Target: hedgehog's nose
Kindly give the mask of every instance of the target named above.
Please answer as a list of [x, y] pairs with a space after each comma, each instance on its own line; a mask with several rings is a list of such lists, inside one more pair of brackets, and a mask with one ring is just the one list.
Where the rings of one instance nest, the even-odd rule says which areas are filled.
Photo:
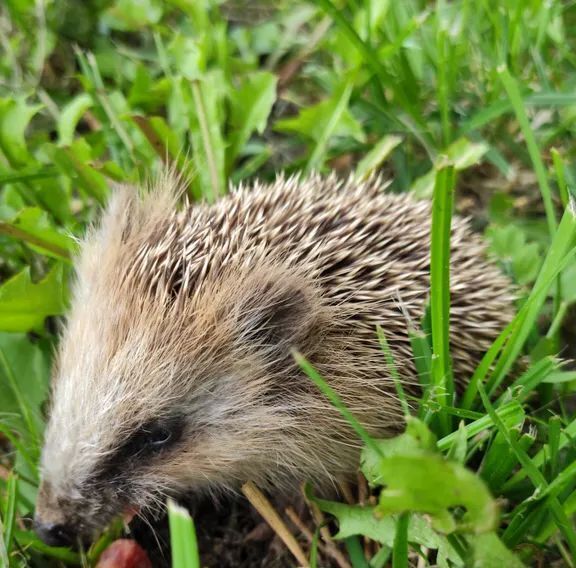
[[36, 517], [34, 521], [34, 528], [37, 534], [44, 543], [50, 546], [59, 547], [70, 546], [75, 543], [75, 534], [73, 529], [66, 525], [57, 523], [43, 522], [40, 518]]

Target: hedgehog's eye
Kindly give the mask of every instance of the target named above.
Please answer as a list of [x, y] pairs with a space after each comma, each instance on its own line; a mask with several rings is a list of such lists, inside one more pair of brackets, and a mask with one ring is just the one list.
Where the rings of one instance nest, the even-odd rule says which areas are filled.
[[146, 442], [152, 446], [158, 448], [165, 445], [172, 439], [173, 435], [173, 431], [169, 428], [163, 425], [154, 425], [151, 430], [146, 433], [145, 438]]
[[126, 443], [122, 449], [122, 453], [128, 456], [140, 456], [155, 453], [165, 449], [177, 442], [181, 436], [184, 426], [184, 420], [176, 418], [170, 418], [165, 420], [154, 420], [144, 425], [134, 433], [134, 434]]

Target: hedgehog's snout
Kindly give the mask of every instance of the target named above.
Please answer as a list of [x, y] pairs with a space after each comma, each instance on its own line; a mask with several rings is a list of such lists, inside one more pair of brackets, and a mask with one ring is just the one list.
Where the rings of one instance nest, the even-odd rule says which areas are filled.
[[36, 533], [44, 543], [50, 546], [60, 547], [63, 546], [71, 546], [76, 542], [75, 533], [75, 529], [68, 525], [59, 523], [54, 523], [49, 521], [45, 521], [39, 515], [35, 515], [34, 522], [34, 528]]
[[39, 490], [34, 518], [34, 529], [41, 540], [50, 546], [67, 546], [75, 548], [90, 545], [96, 532], [96, 528], [87, 523], [87, 519], [93, 518], [94, 506], [89, 500], [77, 496], [73, 499], [56, 495], [49, 482], [43, 481]]

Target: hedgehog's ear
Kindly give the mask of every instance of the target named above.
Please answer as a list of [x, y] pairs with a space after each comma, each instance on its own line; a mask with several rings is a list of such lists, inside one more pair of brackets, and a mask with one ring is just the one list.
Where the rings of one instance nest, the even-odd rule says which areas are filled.
[[279, 349], [288, 355], [291, 348], [303, 349], [310, 340], [317, 325], [319, 315], [318, 302], [316, 298], [316, 290], [303, 279], [284, 275], [269, 276], [258, 278], [251, 278], [239, 307], [240, 328], [243, 340], [272, 349]]

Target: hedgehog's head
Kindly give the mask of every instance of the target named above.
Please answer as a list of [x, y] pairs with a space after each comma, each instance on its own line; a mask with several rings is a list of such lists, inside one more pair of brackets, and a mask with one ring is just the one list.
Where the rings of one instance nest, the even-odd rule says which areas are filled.
[[[310, 356], [325, 325], [326, 314], [313, 283], [275, 263], [255, 266], [251, 261], [228, 261], [227, 266], [211, 267], [198, 286], [187, 283], [188, 269], [182, 265], [182, 248], [172, 258], [166, 251], [179, 245], [167, 239], [177, 239], [182, 229], [174, 215], [142, 212], [143, 205], [125, 196], [112, 205], [100, 229], [92, 233], [83, 246], [74, 298], [55, 368], [50, 415], [42, 458], [42, 481], [37, 505], [36, 522], [39, 534], [49, 544], [67, 544], [78, 539], [89, 540], [114, 517], [124, 512], [152, 510], [163, 503], [165, 496], [191, 490], [210, 491], [231, 488], [248, 479], [263, 483], [274, 480], [284, 465], [293, 474], [295, 455], [304, 463], [321, 462], [321, 455], [305, 455], [304, 443], [298, 438], [305, 408], [313, 405], [312, 385], [299, 375], [290, 352], [294, 347]], [[197, 262], [192, 242], [186, 262]]]

